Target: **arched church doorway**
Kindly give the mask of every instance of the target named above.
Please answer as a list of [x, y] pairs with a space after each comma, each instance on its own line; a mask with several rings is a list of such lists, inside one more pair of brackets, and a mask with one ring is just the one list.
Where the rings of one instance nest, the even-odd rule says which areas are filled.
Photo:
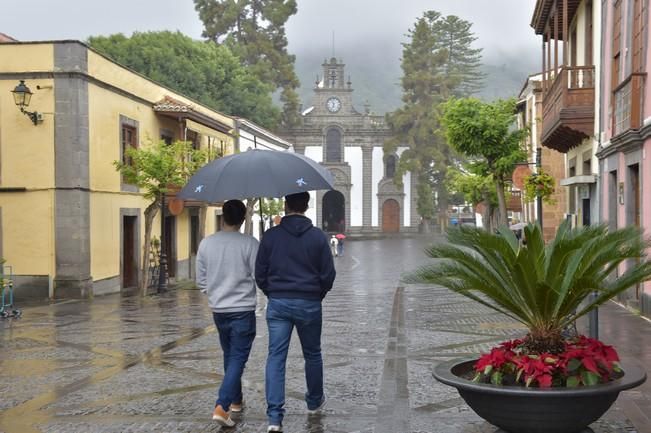
[[388, 233], [395, 233], [399, 232], [400, 224], [400, 208], [399, 204], [396, 200], [392, 199], [388, 199], [383, 203], [382, 210], [382, 231]]
[[325, 232], [338, 232], [340, 233], [345, 231], [346, 224], [345, 217], [345, 196], [340, 192], [335, 190], [331, 190], [324, 195], [322, 201], [322, 227]]

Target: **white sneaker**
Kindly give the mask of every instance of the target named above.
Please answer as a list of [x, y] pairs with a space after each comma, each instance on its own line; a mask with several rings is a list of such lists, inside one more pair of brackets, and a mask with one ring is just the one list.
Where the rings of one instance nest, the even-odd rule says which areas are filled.
[[267, 431], [268, 433], [270, 432], [281, 433], [283, 432], [282, 427], [283, 426], [277, 425], [269, 425]]
[[314, 409], [308, 409], [307, 413], [311, 415], [320, 413], [325, 407], [327, 403], [327, 397], [325, 393], [324, 392], [322, 400], [318, 407]]

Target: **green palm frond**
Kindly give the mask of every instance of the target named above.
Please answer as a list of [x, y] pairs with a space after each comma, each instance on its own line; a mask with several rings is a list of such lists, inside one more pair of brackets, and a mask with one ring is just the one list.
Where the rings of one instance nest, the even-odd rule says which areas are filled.
[[[650, 245], [638, 228], [630, 227], [611, 231], [604, 225], [593, 226], [571, 229], [567, 222], [560, 226], [554, 239], [546, 246], [539, 226], [530, 224], [524, 228], [525, 245], [521, 245], [510, 230], [503, 228], [495, 234], [479, 228], [462, 226], [448, 230], [448, 243], [435, 245], [425, 250], [428, 256], [438, 260], [433, 264], [427, 265], [404, 277], [405, 282], [440, 285], [483, 304], [522, 323], [532, 331], [559, 332], [563, 327], [630, 287], [651, 279], [651, 263], [646, 260], [645, 251]], [[624, 266], [627, 271], [617, 278], [612, 275]], [[590, 293], [598, 293], [594, 299], [588, 300]]]

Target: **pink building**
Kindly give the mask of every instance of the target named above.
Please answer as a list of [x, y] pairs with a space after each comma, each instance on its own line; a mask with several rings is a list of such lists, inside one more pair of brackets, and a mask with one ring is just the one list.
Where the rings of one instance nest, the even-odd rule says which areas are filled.
[[[648, 32], [651, 27], [647, 0], [604, 0], [601, 23], [603, 42], [600, 62], [602, 66], [601, 95], [597, 104], [598, 114], [600, 119], [598, 156], [600, 180], [600, 219], [614, 228], [633, 225], [644, 227], [647, 236], [651, 235], [651, 102], [646, 71], [651, 67], [651, 53], [648, 41]], [[651, 316], [651, 282], [643, 286], [633, 287], [623, 294], [620, 300], [640, 310], [647, 316]]]

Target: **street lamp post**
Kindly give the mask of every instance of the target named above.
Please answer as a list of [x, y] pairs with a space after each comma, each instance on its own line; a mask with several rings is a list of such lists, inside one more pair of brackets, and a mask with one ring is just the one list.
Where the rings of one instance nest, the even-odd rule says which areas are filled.
[[163, 292], [167, 290], [167, 266], [166, 247], [165, 224], [165, 193], [161, 191], [161, 198], [160, 196], [161, 206], [161, 213], [160, 236], [160, 249], [159, 270], [158, 293]]

